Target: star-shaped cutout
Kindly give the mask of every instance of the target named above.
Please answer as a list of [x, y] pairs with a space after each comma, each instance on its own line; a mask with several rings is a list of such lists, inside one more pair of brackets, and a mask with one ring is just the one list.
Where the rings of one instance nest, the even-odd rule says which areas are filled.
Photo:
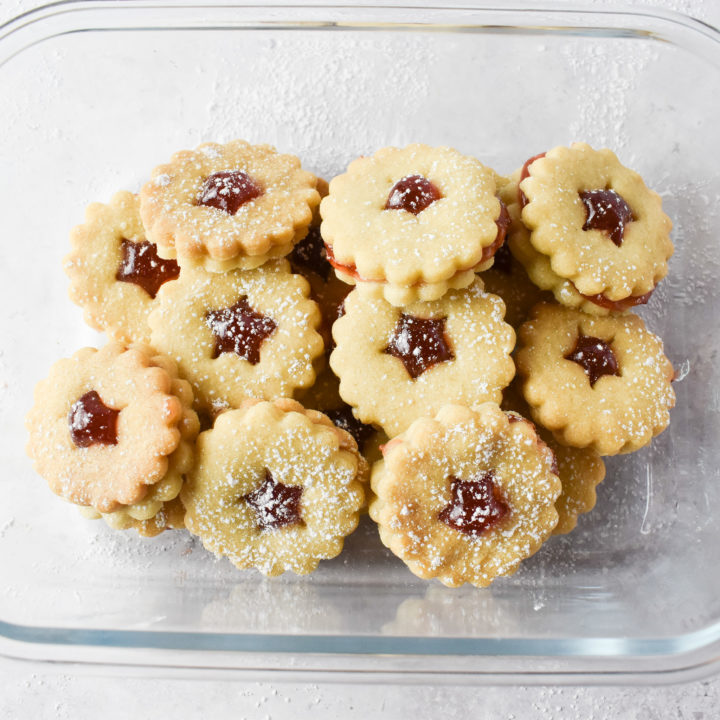
[[255, 311], [249, 304], [246, 296], [242, 296], [233, 306], [207, 312], [205, 316], [205, 322], [214, 335], [215, 343], [212, 357], [217, 358], [221, 353], [232, 352], [254, 365], [260, 361], [260, 350], [263, 343], [277, 329], [277, 324], [274, 320]]
[[257, 489], [241, 498], [255, 511], [257, 525], [261, 529], [276, 529], [287, 526], [302, 523], [300, 502], [303, 490], [302, 486], [291, 486], [283, 484], [274, 480], [269, 470], [265, 468], [265, 478], [263, 482]]
[[141, 241], [134, 241], [122, 238], [121, 243], [122, 258], [115, 276], [118, 281], [133, 283], [144, 289], [151, 298], [155, 298], [160, 287], [165, 283], [178, 277], [180, 273], [180, 269], [176, 261], [171, 259], [163, 259], [158, 256], [156, 245], [145, 240]]
[[451, 500], [441, 511], [438, 516], [440, 520], [452, 528], [470, 536], [475, 537], [496, 526], [506, 518], [510, 512], [510, 508], [499, 489], [495, 484], [495, 475], [493, 470], [474, 476], [472, 480], [466, 481], [450, 475], [450, 484]]
[[95, 444], [116, 445], [118, 441], [117, 432], [117, 420], [120, 412], [105, 405], [97, 392], [93, 389], [80, 397], [72, 406], [68, 418], [69, 429], [72, 441], [78, 447], [85, 448]]
[[389, 343], [384, 352], [401, 360], [410, 376], [414, 379], [436, 364], [455, 359], [445, 332], [446, 318], [424, 319], [402, 313], [396, 325]]
[[618, 362], [610, 344], [598, 338], [579, 334], [575, 347], [565, 358], [580, 365], [588, 377], [592, 388], [603, 375], [620, 376]]

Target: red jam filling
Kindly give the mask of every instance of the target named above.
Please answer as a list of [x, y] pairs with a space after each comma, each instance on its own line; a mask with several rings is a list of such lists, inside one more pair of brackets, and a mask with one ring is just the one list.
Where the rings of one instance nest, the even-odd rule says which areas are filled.
[[518, 181], [518, 201], [521, 209], [524, 208], [528, 201], [525, 195], [520, 188], [520, 183], [530, 175], [529, 169], [532, 164], [537, 160], [544, 157], [547, 154], [543, 152], [528, 159], [524, 164], [521, 170], [520, 177]]
[[371, 425], [367, 425], [358, 420], [353, 414], [350, 406], [344, 404], [339, 408], [325, 411], [325, 413], [337, 427], [349, 433], [355, 440], [361, 453], [364, 452], [365, 445], [375, 431]]
[[289, 258], [293, 271], [305, 276], [309, 273], [313, 273], [320, 277], [327, 283], [332, 269], [327, 257], [327, 252], [318, 227], [311, 227], [305, 238], [294, 246]]
[[295, 486], [285, 485], [274, 480], [269, 470], [265, 469], [265, 480], [257, 489], [241, 498], [254, 510], [258, 527], [263, 530], [268, 529], [273, 530], [283, 527], [302, 523], [300, 502], [303, 490], [302, 486]]
[[495, 484], [495, 475], [492, 470], [475, 476], [472, 480], [465, 481], [450, 475], [450, 484], [451, 500], [441, 511], [438, 516], [440, 520], [452, 528], [473, 537], [477, 537], [501, 523], [510, 513], [510, 508], [500, 490]]
[[579, 195], [585, 207], [586, 213], [586, 219], [582, 230], [598, 230], [605, 233], [618, 248], [622, 245], [626, 225], [634, 219], [631, 209], [622, 196], [612, 189], [598, 189], [579, 192]]
[[233, 306], [207, 312], [205, 316], [205, 322], [212, 332], [215, 340], [212, 358], [217, 358], [221, 354], [227, 352], [234, 352], [240, 357], [255, 365], [260, 361], [260, 352], [263, 342], [277, 329], [277, 324], [274, 320], [255, 311], [249, 304], [246, 296], [242, 296]]
[[224, 171], [215, 173], [207, 177], [198, 197], [196, 204], [215, 208], [234, 216], [242, 205], [263, 195], [264, 189], [244, 171]]
[[[503, 246], [508, 228], [511, 222], [509, 214], [505, 205], [500, 201], [500, 213], [495, 222], [498, 228], [498, 232], [495, 239], [492, 244], [484, 248], [478, 265], [482, 264], [494, 256], [497, 251]], [[368, 281], [359, 274], [355, 265], [349, 265], [343, 264], [336, 260], [330, 245], [326, 245], [326, 254], [328, 262], [336, 269], [352, 277], [357, 281], [363, 282]], [[467, 268], [457, 272], [464, 272], [471, 268]], [[424, 284], [420, 282], [413, 286], [418, 286]], [[388, 282], [386, 281], [371, 281], [374, 282]]]
[[118, 281], [133, 283], [144, 289], [151, 298], [155, 298], [159, 289], [164, 283], [176, 279], [180, 273], [180, 269], [176, 261], [172, 259], [163, 259], [158, 256], [156, 245], [146, 240], [135, 242], [122, 237], [121, 244], [122, 258], [115, 277]]
[[601, 377], [608, 375], [615, 376], [620, 375], [617, 359], [609, 343], [595, 337], [579, 334], [575, 347], [565, 358], [580, 365], [585, 372], [592, 388]]
[[414, 379], [436, 364], [455, 359], [445, 332], [446, 318], [430, 319], [424, 319], [402, 313], [396, 325], [389, 343], [384, 352], [401, 360], [410, 377]]
[[417, 215], [443, 196], [438, 188], [428, 179], [419, 175], [411, 175], [403, 178], [394, 184], [388, 196], [384, 210], [404, 210], [413, 214]]
[[632, 296], [616, 301], [611, 300], [602, 294], [594, 295], [582, 295], [584, 298], [597, 305], [616, 312], [623, 312], [633, 307], [646, 304], [649, 300], [654, 290], [654, 288], [645, 294], [640, 296]]
[[68, 422], [72, 441], [77, 447], [86, 448], [95, 444], [114, 445], [118, 444], [117, 427], [117, 421], [120, 411], [110, 408], [105, 405], [96, 391], [92, 390], [80, 397], [72, 406], [68, 418]]

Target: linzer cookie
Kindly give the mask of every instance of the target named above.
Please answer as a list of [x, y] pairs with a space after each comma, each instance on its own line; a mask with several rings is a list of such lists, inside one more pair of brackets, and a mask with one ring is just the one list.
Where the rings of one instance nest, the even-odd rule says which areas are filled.
[[140, 217], [138, 197], [124, 190], [114, 195], [109, 204], [93, 203], [87, 207], [85, 223], [74, 228], [70, 236], [72, 249], [64, 261], [64, 268], [71, 281], [69, 292], [71, 299], [83, 308], [85, 321], [93, 328], [106, 332], [111, 338], [128, 343], [150, 343], [150, 333], [146, 318], [154, 306], [156, 294], [162, 285], [177, 278], [181, 270], [175, 261], [159, 258], [155, 245], [147, 240]]
[[435, 302], [418, 302], [404, 308], [398, 308], [381, 299], [372, 299], [354, 290], [345, 300], [345, 315], [332, 326], [336, 347], [330, 358], [330, 365], [340, 379], [340, 394], [363, 423], [380, 425], [391, 438], [403, 431], [417, 418], [431, 415], [447, 402], [460, 402], [474, 405], [488, 400], [501, 401], [503, 389], [514, 377], [514, 365], [510, 356], [515, 342], [515, 332], [503, 319], [505, 309], [501, 298], [484, 292], [482, 282], [478, 278], [468, 289], [451, 291]]
[[489, 402], [472, 409], [459, 405], [445, 405], [435, 417], [417, 419], [407, 430], [383, 447], [384, 460], [374, 465], [371, 483], [375, 496], [370, 505], [370, 515], [378, 523], [381, 541], [408, 565], [412, 572], [422, 578], [438, 578], [443, 584], [455, 587], [467, 582], [480, 587], [488, 586], [496, 577], [514, 573], [522, 560], [533, 554], [550, 535], [558, 519], [554, 504], [560, 492], [553, 454], [538, 437], [530, 423], [514, 422], [494, 403]]
[[367, 475], [367, 467], [350, 435], [334, 426], [330, 420], [318, 412], [306, 410], [296, 401], [279, 399], [273, 402], [249, 401], [239, 409], [226, 412], [217, 417], [214, 428], [199, 435], [196, 464], [181, 492], [181, 498], [186, 510], [185, 522], [189, 530], [199, 536], [206, 548], [218, 555], [227, 557], [239, 568], [256, 568], [266, 575], [277, 575], [289, 570], [300, 575], [312, 572], [320, 560], [334, 557], [342, 551], [344, 537], [355, 529], [364, 498], [363, 483]]
[[27, 450], [39, 474], [47, 480], [51, 490], [70, 502], [91, 507], [101, 513], [109, 513], [141, 503], [147, 496], [152, 487], [165, 482], [162, 493], [168, 497], [171, 486], [177, 496], [183, 473], [189, 467], [190, 438], [197, 429], [197, 419], [189, 408], [192, 397], [188, 387], [153, 360], [154, 352], [138, 345], [130, 348], [111, 342], [100, 350], [85, 347], [70, 358], [58, 361], [51, 369], [48, 378], [37, 384], [35, 391], [35, 403], [25, 419], [29, 435]]
[[273, 260], [254, 270], [237, 270], [219, 274], [209, 273], [200, 268], [184, 269], [178, 281], [165, 285], [158, 294], [160, 304], [149, 317], [154, 346], [177, 360], [181, 375], [189, 380], [193, 387], [199, 407], [206, 412], [236, 406], [249, 397], [271, 398], [291, 395], [294, 389], [310, 386], [315, 378], [314, 362], [323, 356], [324, 344], [317, 330], [321, 319], [317, 304], [308, 298], [309, 286], [303, 278], [290, 272], [287, 260]]
[[[554, 453], [557, 463], [558, 475], [562, 485], [562, 491], [556, 502], [556, 508], [559, 518], [553, 534], [557, 535], [570, 533], [576, 526], [579, 515], [589, 512], [596, 505], [596, 487], [605, 478], [605, 466], [599, 454], [590, 448], [574, 448], [563, 445], [556, 440], [552, 434], [541, 426], [536, 424], [535, 428], [538, 435]], [[502, 408], [513, 413], [516, 418], [529, 422], [530, 410], [523, 398], [517, 383], [515, 380], [504, 392]]]
[[[660, 197], [648, 188], [637, 173], [623, 166], [611, 150], [595, 150], [585, 143], [575, 143], [569, 147], [558, 147], [528, 160], [519, 173], [517, 201], [521, 223], [529, 230], [528, 242], [549, 264], [541, 274], [553, 273], [560, 279], [552, 289], [561, 303], [564, 297], [558, 288], [564, 280], [585, 300], [611, 312], [623, 312], [636, 305], [646, 303], [657, 284], [667, 273], [667, 261], [674, 251], [670, 238], [671, 222], [662, 210]], [[528, 254], [523, 261], [534, 280], [532, 255]]]
[[107, 524], [116, 529], [135, 529], [142, 536], [149, 537], [154, 536], [166, 529], [174, 529], [183, 528], [184, 509], [178, 497], [186, 473], [191, 469], [194, 457], [194, 442], [199, 430], [199, 420], [197, 414], [192, 410], [193, 396], [190, 383], [177, 377], [177, 365], [166, 356], [156, 355], [151, 360], [152, 365], [159, 367], [166, 371], [172, 380], [171, 393], [183, 402], [183, 417], [178, 423], [181, 439], [177, 449], [168, 457], [168, 469], [163, 479], [148, 488], [148, 492], [142, 500], [131, 505], [123, 506], [113, 512], [101, 513], [91, 507], [81, 507], [81, 514], [88, 519], [104, 519]]
[[301, 168], [299, 159], [295, 156], [278, 154], [270, 145], [252, 145], [240, 139], [227, 144], [205, 143], [194, 150], [175, 153], [170, 163], [156, 168], [140, 193], [140, 210], [150, 241], [155, 242], [162, 257], [176, 258], [181, 266], [201, 266], [210, 271], [258, 267], [270, 258], [287, 255], [297, 241], [304, 237], [320, 198], [316, 188], [318, 178]]
[[669, 409], [674, 406], [675, 396], [671, 384], [674, 374], [672, 366], [663, 351], [662, 341], [646, 329], [642, 320], [635, 315], [595, 317], [559, 305], [542, 303], [535, 308], [531, 317], [519, 330], [519, 350], [516, 356], [518, 371], [523, 378], [523, 394], [538, 422], [553, 433], [562, 444], [581, 448], [590, 447], [603, 456], [634, 451], [646, 445], [669, 424]]
[[330, 261], [341, 279], [357, 286], [360, 292], [375, 298], [382, 297], [394, 305], [406, 305], [419, 300], [436, 300], [450, 289], [467, 287], [474, 281], [474, 272], [490, 266], [493, 254], [503, 242], [507, 223], [503, 205], [496, 196], [495, 173], [475, 159], [464, 156], [451, 148], [412, 144], [403, 149], [383, 148], [370, 157], [362, 157], [351, 163], [346, 173], [331, 180], [329, 194], [321, 203], [322, 235], [327, 247]]

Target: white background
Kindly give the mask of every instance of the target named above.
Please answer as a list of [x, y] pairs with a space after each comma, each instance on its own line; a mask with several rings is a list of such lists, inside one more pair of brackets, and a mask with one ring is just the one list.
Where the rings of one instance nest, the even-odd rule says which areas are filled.
[[[122, 677], [41, 667], [13, 661], [0, 660], [0, 719], [70, 718], [74, 720], [167, 718], [272, 718], [276, 720], [310, 717], [372, 720], [379, 717], [400, 718], [503, 718], [521, 720], [568, 718], [575, 720], [658, 720], [672, 717], [681, 720], [714, 720], [720, 717], [720, 678], [678, 686], [650, 688], [614, 687], [408, 687], [248, 682], [240, 676], [233, 680], [214, 680], [202, 675], [191, 681], [145, 674]], [[630, 0], [624, 4], [653, 5], [679, 11], [720, 26], [720, 3], [715, 0]], [[0, 0], [0, 23], [38, 4], [36, 0]], [[588, 0], [604, 7], [622, 5], [617, 0]]]

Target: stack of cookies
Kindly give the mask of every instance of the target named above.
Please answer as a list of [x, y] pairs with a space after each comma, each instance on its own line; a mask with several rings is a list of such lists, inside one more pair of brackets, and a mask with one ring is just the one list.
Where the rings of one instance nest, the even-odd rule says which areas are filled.
[[150, 535], [183, 526], [239, 568], [255, 567], [267, 575], [315, 570], [319, 560], [336, 556], [367, 506], [382, 540], [415, 574], [451, 585], [488, 585], [496, 576], [509, 575], [553, 533], [568, 533], [595, 502], [595, 487], [606, 474], [601, 457], [640, 449], [668, 425], [673, 371], [660, 342], [629, 309], [646, 301], [667, 270], [670, 224], [656, 195], [612, 154], [579, 143], [534, 157], [507, 179], [457, 150], [416, 144], [357, 159], [328, 185], [273, 148], [237, 141], [178, 153], [154, 171], [138, 196], [119, 192], [108, 205], [91, 204], [84, 224], [74, 229], [65, 268], [71, 280], [70, 294], [91, 326], [106, 332], [111, 342], [100, 350], [87, 348], [56, 364], [36, 391], [35, 405], [28, 416], [29, 453], [55, 493], [115, 527]]

